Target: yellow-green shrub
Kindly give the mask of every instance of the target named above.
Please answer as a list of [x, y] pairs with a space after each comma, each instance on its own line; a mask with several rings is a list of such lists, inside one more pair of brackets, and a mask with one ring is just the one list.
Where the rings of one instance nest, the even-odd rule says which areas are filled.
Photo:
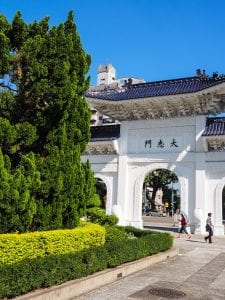
[[15, 263], [24, 259], [30, 258], [42, 257], [51, 254], [62, 254], [69, 253], [82, 250], [90, 247], [102, 245], [105, 243], [105, 229], [101, 226], [97, 224], [88, 223], [84, 226], [69, 230], [60, 230], [37, 232], [21, 234], [14, 233], [12, 234], [0, 234], [0, 264], [8, 264]]

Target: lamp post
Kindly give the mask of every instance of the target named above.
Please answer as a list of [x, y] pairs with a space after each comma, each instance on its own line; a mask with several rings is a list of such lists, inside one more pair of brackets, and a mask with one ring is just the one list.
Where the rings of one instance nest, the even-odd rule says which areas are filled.
[[146, 183], [144, 185], [144, 210], [145, 210], [147, 205], [147, 201], [146, 192], [147, 192]]
[[172, 181], [172, 185], [171, 198], [171, 203], [172, 213], [172, 217], [174, 214], [174, 198], [173, 187], [173, 183]]

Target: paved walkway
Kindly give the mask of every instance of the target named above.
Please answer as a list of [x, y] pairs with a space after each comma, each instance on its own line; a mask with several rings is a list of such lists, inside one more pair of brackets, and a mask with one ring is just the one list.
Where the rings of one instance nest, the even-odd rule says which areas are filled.
[[[163, 262], [154, 265], [141, 271], [84, 295], [77, 297], [76, 300], [119, 300], [128, 299], [132, 300], [145, 299], [149, 299], [153, 300], [160, 299], [164, 300], [166, 299], [203, 300], [225, 299], [225, 237], [213, 237], [213, 244], [205, 243], [203, 235], [192, 235], [191, 241], [187, 240], [184, 234], [180, 239], [176, 238], [176, 234], [171, 227], [171, 233], [175, 238], [175, 247], [180, 248], [180, 255]], [[167, 227], [166, 231], [170, 230]]]

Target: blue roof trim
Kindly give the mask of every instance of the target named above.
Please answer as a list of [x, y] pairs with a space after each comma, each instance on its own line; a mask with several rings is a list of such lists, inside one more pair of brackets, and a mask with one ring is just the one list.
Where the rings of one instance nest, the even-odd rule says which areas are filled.
[[90, 142], [103, 141], [117, 140], [120, 136], [120, 124], [115, 124], [113, 125], [109, 125], [95, 126], [91, 126], [90, 130], [91, 132], [91, 137]]
[[225, 82], [225, 77], [219, 78], [214, 78], [212, 77], [208, 78], [188, 77], [190, 78], [185, 78], [169, 80], [152, 82], [136, 84], [131, 85], [123, 91], [117, 91], [91, 92], [87, 92], [85, 95], [86, 97], [99, 99], [113, 101], [127, 100], [132, 99], [154, 97], [172, 95], [180, 94], [191, 93], [197, 92], [208, 88]]
[[207, 121], [206, 126], [202, 135], [203, 136], [218, 136], [225, 135], [225, 118], [208, 118]]

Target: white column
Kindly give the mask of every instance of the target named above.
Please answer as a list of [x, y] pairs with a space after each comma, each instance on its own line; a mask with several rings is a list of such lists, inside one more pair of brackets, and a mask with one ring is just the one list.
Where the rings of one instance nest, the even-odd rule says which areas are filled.
[[118, 145], [119, 156], [118, 157], [118, 179], [117, 200], [117, 204], [113, 206], [113, 212], [119, 219], [119, 225], [126, 225], [125, 223], [126, 217], [126, 210], [127, 188], [127, 180], [128, 175], [127, 158], [127, 150], [128, 130], [128, 126], [127, 122], [121, 122], [120, 129], [120, 137]]
[[206, 215], [205, 208], [206, 195], [205, 191], [206, 189], [205, 185], [206, 183], [205, 162], [205, 154], [203, 153], [196, 153], [196, 161], [195, 182], [195, 205], [194, 212], [195, 232], [198, 233], [203, 233], [205, 228], [205, 220], [206, 218], [205, 213]]
[[119, 225], [126, 225], [125, 223], [126, 215], [126, 209], [127, 189], [127, 155], [121, 155], [119, 156], [118, 165], [118, 183], [117, 200], [117, 204], [113, 206], [113, 212], [119, 219]]
[[206, 186], [205, 188], [206, 180], [206, 175], [205, 168], [206, 170], [205, 159], [205, 155], [204, 140], [202, 136], [206, 123], [206, 116], [196, 116], [196, 158], [195, 185], [195, 206], [194, 210], [195, 232], [198, 233], [203, 233], [205, 229], [205, 218], [206, 218], [205, 214], [206, 214], [205, 210], [206, 192], [205, 194]]

